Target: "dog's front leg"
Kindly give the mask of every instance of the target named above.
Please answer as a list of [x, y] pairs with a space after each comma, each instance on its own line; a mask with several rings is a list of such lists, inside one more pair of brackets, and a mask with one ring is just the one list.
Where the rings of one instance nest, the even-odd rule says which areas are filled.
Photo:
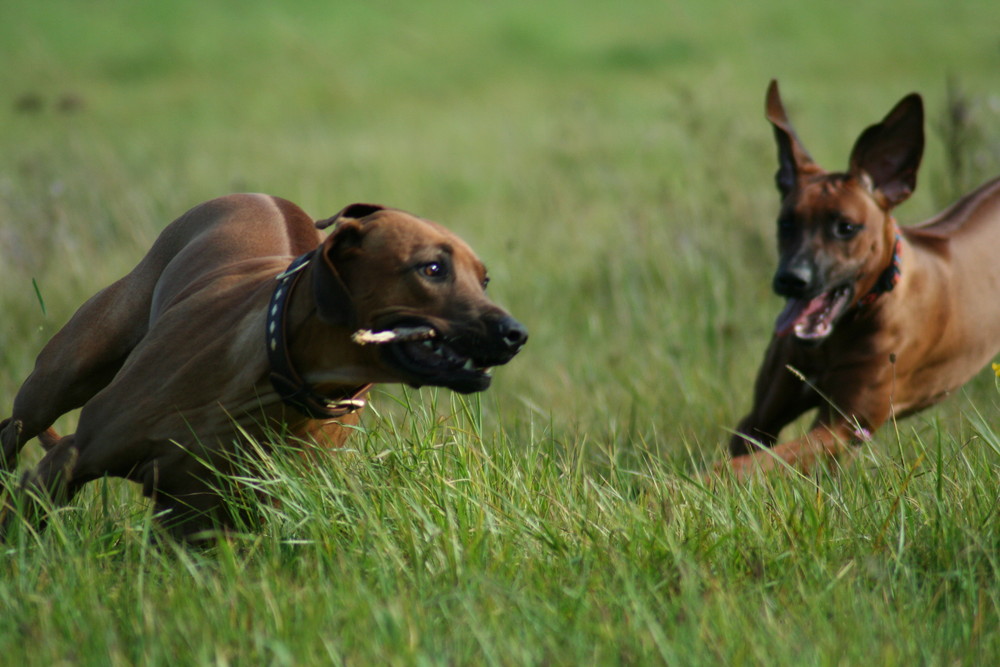
[[729, 467], [736, 478], [742, 481], [754, 475], [789, 467], [793, 468], [804, 474], [808, 474], [820, 465], [831, 465], [853, 451], [852, 445], [862, 442], [871, 436], [868, 429], [845, 419], [838, 419], [836, 423], [828, 425], [822, 424], [815, 426], [810, 432], [799, 438], [784, 442], [771, 448], [735, 457], [722, 467]]
[[789, 344], [785, 339], [775, 337], [769, 346], [755, 382], [753, 404], [751, 410], [739, 423], [729, 443], [731, 456], [740, 456], [763, 447], [771, 447], [776, 442], [782, 428], [809, 410], [820, 405], [820, 396], [802, 378], [800, 371], [795, 365], [795, 359]]

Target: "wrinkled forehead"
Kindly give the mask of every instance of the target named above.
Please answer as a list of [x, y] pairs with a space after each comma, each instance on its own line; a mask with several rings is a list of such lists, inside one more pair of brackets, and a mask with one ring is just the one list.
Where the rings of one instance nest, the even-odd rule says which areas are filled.
[[875, 201], [859, 179], [851, 175], [839, 173], [828, 173], [805, 180], [785, 203], [782, 213], [803, 220], [827, 220], [831, 218], [844, 218], [862, 221], [874, 205]]
[[372, 252], [382, 252], [408, 257], [413, 255], [437, 251], [447, 253], [455, 262], [470, 263], [481, 267], [481, 262], [468, 244], [455, 234], [440, 224], [399, 211], [385, 210], [368, 217], [363, 221], [367, 228], [365, 246]]

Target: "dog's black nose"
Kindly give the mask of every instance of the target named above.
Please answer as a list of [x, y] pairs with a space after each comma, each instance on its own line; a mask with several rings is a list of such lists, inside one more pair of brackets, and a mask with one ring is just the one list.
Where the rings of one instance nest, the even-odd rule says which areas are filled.
[[789, 267], [779, 270], [776, 274], [773, 281], [773, 290], [780, 296], [797, 298], [805, 296], [810, 289], [813, 281], [813, 273], [810, 267], [803, 265], [793, 267]]
[[499, 335], [504, 345], [512, 352], [518, 351], [526, 342], [528, 338], [528, 331], [522, 324], [508, 314], [497, 323]]

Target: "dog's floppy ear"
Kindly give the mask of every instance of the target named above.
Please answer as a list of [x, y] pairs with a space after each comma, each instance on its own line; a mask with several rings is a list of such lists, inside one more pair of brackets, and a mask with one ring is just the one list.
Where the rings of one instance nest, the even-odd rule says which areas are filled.
[[862, 180], [869, 179], [872, 189], [883, 196], [887, 207], [896, 206], [908, 198], [916, 188], [916, 176], [921, 160], [924, 146], [923, 105], [919, 95], [914, 93], [903, 98], [880, 123], [868, 127], [859, 137], [851, 153], [849, 172]]
[[322, 321], [335, 326], [355, 326], [355, 314], [350, 290], [344, 280], [341, 268], [346, 261], [359, 253], [364, 233], [364, 226], [360, 220], [384, 209], [381, 205], [356, 203], [347, 206], [333, 216], [314, 223], [317, 228], [322, 229], [333, 226], [333, 230], [316, 251], [316, 263], [313, 286], [318, 315]]
[[354, 326], [355, 312], [350, 290], [344, 280], [341, 268], [350, 257], [360, 252], [364, 231], [362, 224], [354, 218], [340, 218], [334, 230], [315, 251], [313, 278], [313, 289], [318, 315], [323, 322], [335, 326]]
[[315, 222], [315, 226], [319, 229], [324, 229], [336, 224], [343, 219], [354, 219], [358, 220], [373, 214], [386, 209], [382, 205], [359, 203], [355, 203], [345, 207], [332, 217], [321, 220]]
[[779, 168], [775, 175], [776, 184], [783, 198], [787, 196], [794, 188], [801, 172], [818, 169], [811, 157], [802, 145], [788, 119], [780, 97], [777, 80], [772, 79], [767, 91], [766, 102], [766, 117], [772, 124], [778, 149]]

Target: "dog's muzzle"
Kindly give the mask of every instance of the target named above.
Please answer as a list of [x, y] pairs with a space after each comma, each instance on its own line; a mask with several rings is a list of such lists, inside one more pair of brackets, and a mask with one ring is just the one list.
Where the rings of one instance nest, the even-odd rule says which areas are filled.
[[484, 390], [490, 386], [492, 368], [507, 363], [521, 350], [528, 338], [527, 328], [510, 315], [504, 314], [482, 319], [472, 326], [447, 325], [443, 322], [417, 321], [412, 315], [392, 326], [383, 326], [356, 332], [352, 337], [355, 343], [362, 345], [377, 345], [384, 362], [403, 374], [407, 383], [413, 386], [443, 386], [462, 393], [470, 393]]

